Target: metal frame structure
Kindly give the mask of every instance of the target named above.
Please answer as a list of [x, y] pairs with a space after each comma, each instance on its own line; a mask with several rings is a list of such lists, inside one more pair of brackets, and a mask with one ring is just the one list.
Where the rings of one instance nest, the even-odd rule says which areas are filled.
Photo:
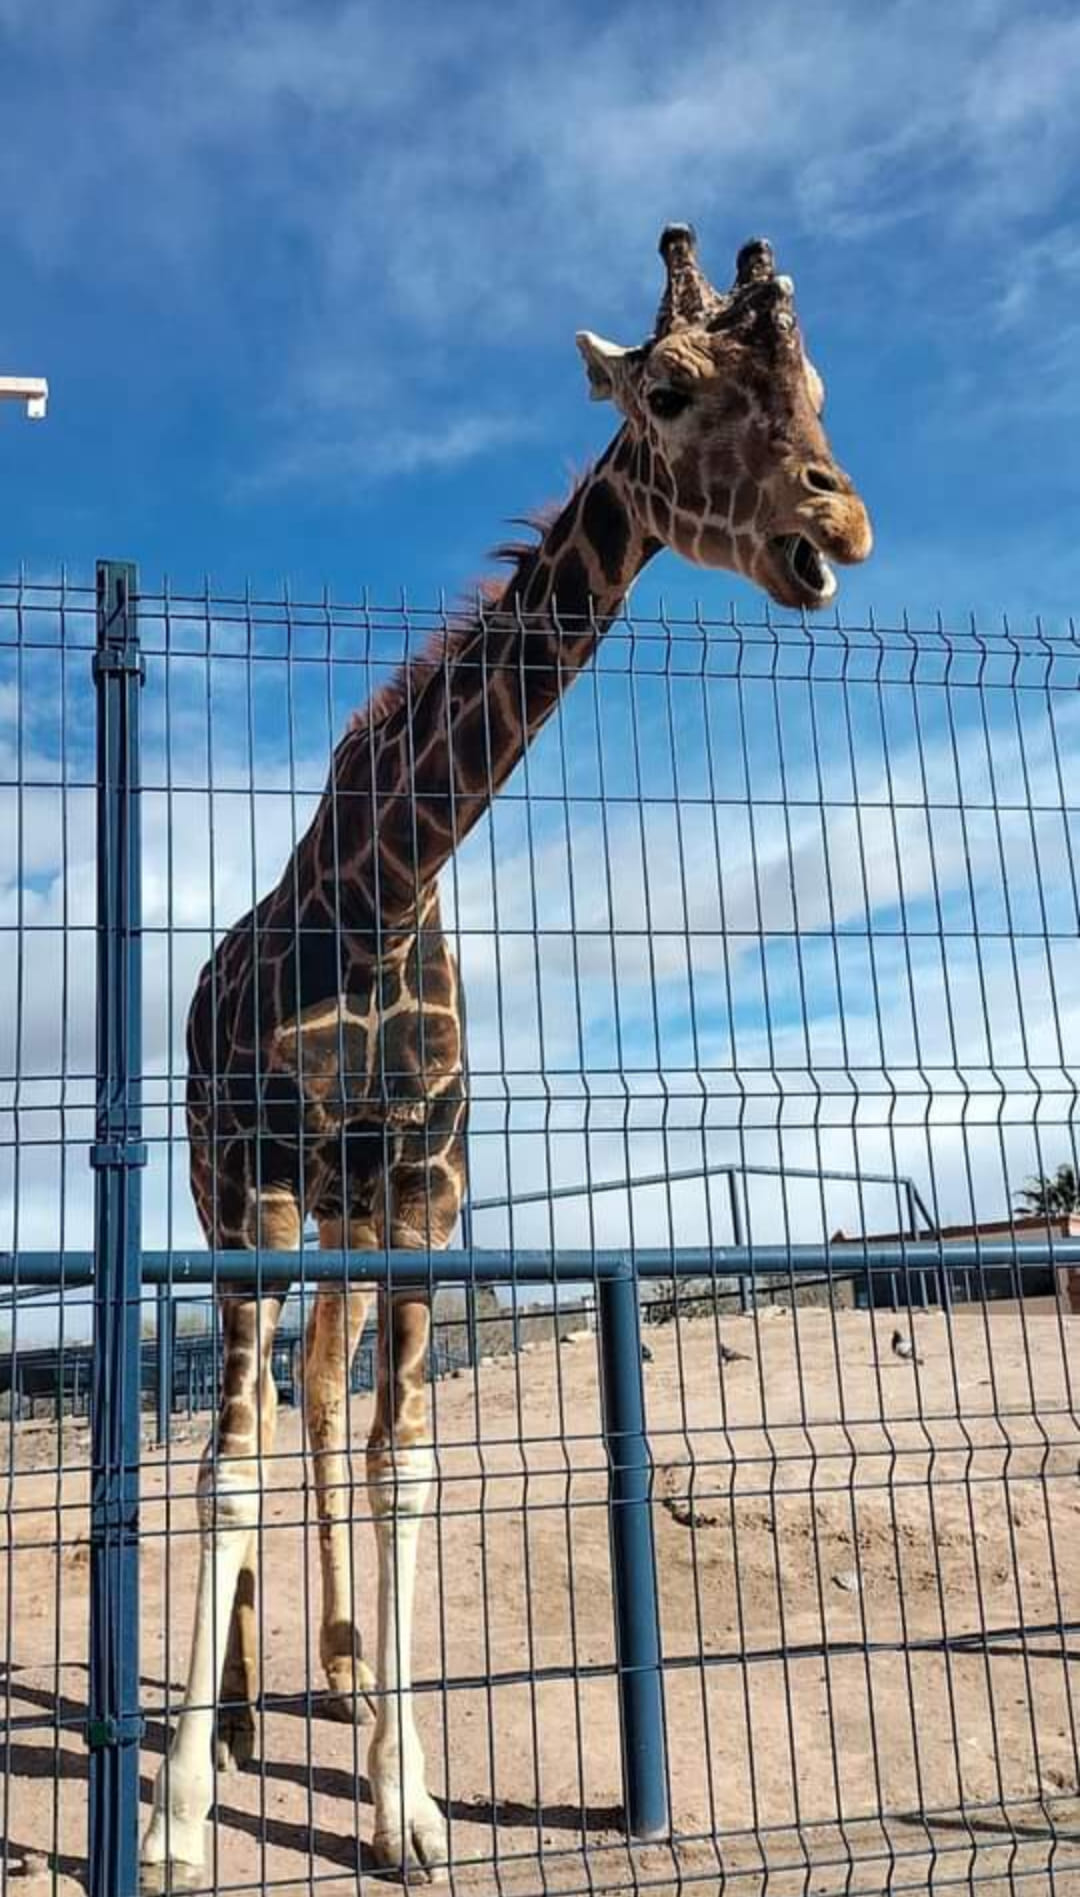
[[[94, 1317], [89, 1708], [89, 1886], [91, 1897], [134, 1897], [137, 1891], [138, 1747], [141, 1731], [138, 1605], [140, 1326], [144, 1286], [158, 1286], [158, 1348], [164, 1361], [171, 1347], [171, 1292], [182, 1285], [258, 1286], [271, 1268], [260, 1253], [217, 1253], [146, 1246], [142, 1227], [141, 1175], [147, 1156], [142, 1097], [141, 1008], [143, 939], [141, 887], [140, 703], [148, 669], [139, 641], [137, 572], [128, 562], [105, 562], [98, 569], [96, 654], [98, 806], [97, 1037], [94, 1251], [19, 1249], [0, 1255], [0, 1280], [16, 1298], [39, 1287], [92, 1288]], [[465, 1244], [444, 1253], [301, 1251], [293, 1258], [293, 1284], [462, 1285], [560, 1286], [586, 1282], [596, 1287], [604, 1434], [608, 1471], [625, 1820], [628, 1834], [641, 1841], [665, 1836], [669, 1825], [660, 1622], [652, 1516], [653, 1478], [641, 1373], [641, 1287], [659, 1279], [737, 1278], [747, 1308], [754, 1288], [772, 1273], [791, 1283], [942, 1272], [944, 1267], [1011, 1270], [1021, 1298], [1028, 1273], [1080, 1266], [1080, 1241], [944, 1243], [914, 1236], [934, 1223], [913, 1179], [875, 1171], [836, 1173], [861, 1187], [872, 1180], [896, 1188], [906, 1207], [909, 1238], [863, 1245], [749, 1243], [735, 1180], [740, 1173], [794, 1177], [798, 1170], [749, 1163], [602, 1180], [473, 1201], [471, 1219], [494, 1209], [714, 1175], [728, 1182], [733, 1242], [705, 1247], [623, 1246], [482, 1248], [467, 1225]]]

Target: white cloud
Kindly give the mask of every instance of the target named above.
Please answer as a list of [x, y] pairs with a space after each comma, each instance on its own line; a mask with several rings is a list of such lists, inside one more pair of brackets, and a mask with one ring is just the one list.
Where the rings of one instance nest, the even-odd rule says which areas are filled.
[[356, 410], [347, 406], [349, 434], [341, 434], [341, 416], [328, 399], [314, 428], [271, 459], [265, 467], [238, 478], [232, 492], [245, 498], [301, 481], [306, 484], [346, 478], [358, 485], [394, 475], [408, 475], [428, 469], [448, 469], [469, 461], [494, 448], [528, 441], [536, 432], [526, 418], [508, 414], [480, 414], [437, 420], [431, 428], [384, 426], [373, 411], [369, 429], [365, 429]]

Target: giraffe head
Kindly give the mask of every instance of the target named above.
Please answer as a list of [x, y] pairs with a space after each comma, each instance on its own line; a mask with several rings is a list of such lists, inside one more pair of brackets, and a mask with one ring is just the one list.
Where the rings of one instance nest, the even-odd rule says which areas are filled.
[[577, 336], [594, 399], [612, 399], [626, 420], [614, 457], [645, 532], [698, 564], [735, 570], [759, 584], [779, 604], [800, 609], [823, 606], [837, 590], [832, 566], [863, 561], [871, 550], [872, 532], [867, 511], [849, 476], [835, 463], [822, 423], [824, 383], [802, 348], [790, 279], [776, 274], [772, 250], [763, 240], [750, 241], [739, 252], [731, 291], [720, 293], [708, 282], [697, 261], [695, 233], [686, 225], [667, 226], [659, 243], [668, 278], [652, 336], [640, 346], [624, 348], [584, 331]]

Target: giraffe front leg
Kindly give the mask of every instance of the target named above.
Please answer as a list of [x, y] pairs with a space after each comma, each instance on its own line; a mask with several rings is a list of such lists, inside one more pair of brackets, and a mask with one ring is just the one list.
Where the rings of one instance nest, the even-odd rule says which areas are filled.
[[[368, 1696], [375, 1678], [364, 1659], [355, 1613], [351, 1494], [348, 1457], [349, 1378], [352, 1360], [371, 1305], [371, 1291], [345, 1292], [332, 1287], [318, 1292], [306, 1336], [303, 1394], [305, 1421], [314, 1470], [322, 1579], [322, 1618], [320, 1632], [320, 1658], [331, 1693], [323, 1707], [329, 1717], [348, 1723], [368, 1723], [372, 1717]], [[374, 1229], [352, 1222], [347, 1241], [352, 1249], [371, 1248], [376, 1244]], [[324, 1221], [320, 1227], [320, 1245], [327, 1250], [342, 1246], [342, 1225], [336, 1221]]]
[[203, 1458], [198, 1487], [201, 1552], [192, 1649], [184, 1702], [169, 1750], [155, 1781], [153, 1812], [141, 1846], [141, 1888], [145, 1893], [198, 1887], [205, 1879], [206, 1821], [213, 1799], [212, 1749], [219, 1674], [223, 1663], [223, 1632], [229, 1625], [239, 1580], [257, 1519], [258, 1456], [216, 1455], [209, 1446]]
[[250, 1705], [255, 1649], [253, 1600], [237, 1602], [243, 1575], [253, 1589], [252, 1554], [259, 1513], [263, 1455], [272, 1442], [276, 1395], [269, 1369], [270, 1349], [281, 1303], [267, 1299], [260, 1314], [251, 1302], [225, 1307], [224, 1397], [215, 1439], [204, 1452], [196, 1491], [201, 1544], [193, 1639], [184, 1701], [169, 1750], [155, 1781], [152, 1813], [140, 1850], [141, 1889], [145, 1893], [201, 1888], [206, 1882], [206, 1821], [213, 1801], [215, 1716], [226, 1651], [231, 1651], [236, 1671], [229, 1684], [240, 1688], [241, 1710]]
[[428, 1436], [424, 1382], [429, 1313], [426, 1301], [394, 1299], [389, 1325], [382, 1326], [378, 1404], [367, 1459], [369, 1490], [378, 1548], [378, 1710], [367, 1764], [375, 1808], [374, 1853], [377, 1861], [410, 1881], [435, 1881], [447, 1861], [447, 1830], [442, 1810], [427, 1790], [425, 1760], [414, 1719], [411, 1686], [411, 1650], [418, 1541], [434, 1469], [434, 1456]]
[[[250, 1535], [238, 1576], [229, 1625], [215, 1731], [215, 1756], [220, 1773], [241, 1771], [254, 1757], [258, 1690], [258, 1632], [256, 1591], [257, 1533]], [[276, 1387], [268, 1369], [264, 1370], [259, 1408], [259, 1441], [262, 1458], [269, 1458], [274, 1446], [278, 1400]]]

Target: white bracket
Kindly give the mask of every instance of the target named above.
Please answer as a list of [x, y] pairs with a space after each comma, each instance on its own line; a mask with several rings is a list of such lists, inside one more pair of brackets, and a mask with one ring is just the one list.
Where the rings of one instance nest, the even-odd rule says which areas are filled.
[[45, 417], [49, 391], [47, 379], [39, 377], [0, 377], [0, 399], [25, 400], [27, 416], [31, 419], [41, 419]]

